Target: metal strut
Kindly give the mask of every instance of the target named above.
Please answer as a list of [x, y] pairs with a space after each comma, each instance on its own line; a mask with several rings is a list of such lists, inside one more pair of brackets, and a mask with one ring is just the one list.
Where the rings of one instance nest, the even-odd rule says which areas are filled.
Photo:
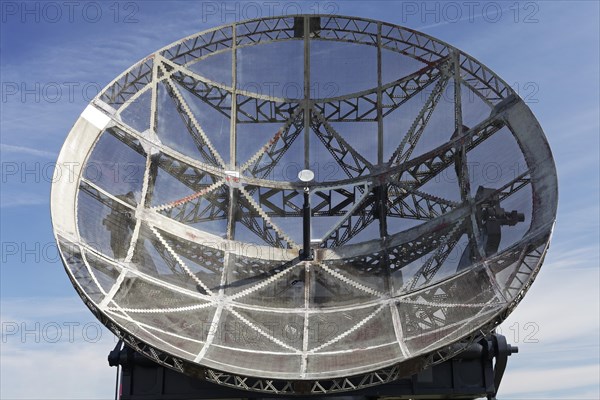
[[311, 216], [310, 195], [310, 191], [309, 187], [305, 187], [304, 190], [303, 218], [303, 246], [300, 251], [299, 256], [301, 261], [310, 261], [314, 259], [314, 251], [310, 248], [311, 226]]

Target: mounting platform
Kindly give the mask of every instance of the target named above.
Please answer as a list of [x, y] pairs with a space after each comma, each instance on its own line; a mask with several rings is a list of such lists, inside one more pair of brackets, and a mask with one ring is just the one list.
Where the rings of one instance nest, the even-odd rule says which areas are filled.
[[231, 380], [225, 385], [197, 379], [161, 366], [121, 343], [108, 355], [109, 365], [121, 367], [120, 380], [120, 400], [144, 400], [151, 399], [162, 400], [239, 399], [257, 399], [286, 398], [314, 400], [321, 397], [329, 399], [359, 400], [391, 398], [398, 399], [473, 399], [483, 397], [494, 399], [504, 373], [508, 356], [518, 352], [518, 348], [508, 345], [503, 335], [493, 334], [471, 345], [463, 352], [439, 364], [431, 366], [417, 374], [387, 383], [341, 393], [334, 391], [328, 394], [324, 393], [309, 395], [298, 393], [294, 395], [284, 395], [272, 392], [258, 393], [248, 391], [246, 386], [251, 385], [251, 380]]

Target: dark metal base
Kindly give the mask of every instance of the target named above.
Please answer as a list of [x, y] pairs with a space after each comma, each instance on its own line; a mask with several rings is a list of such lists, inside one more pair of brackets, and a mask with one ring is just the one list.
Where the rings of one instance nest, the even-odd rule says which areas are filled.
[[493, 334], [453, 358], [429, 368], [418, 374], [389, 383], [349, 392], [315, 396], [283, 396], [279, 394], [250, 392], [193, 378], [157, 364], [126, 346], [121, 348], [121, 342], [109, 355], [109, 365], [122, 367], [120, 378], [120, 400], [151, 400], [233, 399], [257, 399], [280, 398], [308, 399], [313, 400], [319, 398], [352, 400], [393, 398], [398, 399], [472, 399], [484, 397], [494, 400], [505, 368], [508, 356], [519, 351], [516, 347], [507, 344], [503, 335]]

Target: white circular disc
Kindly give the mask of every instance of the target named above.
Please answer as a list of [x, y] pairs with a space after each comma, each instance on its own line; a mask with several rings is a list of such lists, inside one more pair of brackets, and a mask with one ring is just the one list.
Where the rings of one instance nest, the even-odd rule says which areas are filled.
[[306, 169], [302, 170], [298, 173], [298, 179], [303, 182], [311, 182], [314, 178], [314, 172], [310, 170]]

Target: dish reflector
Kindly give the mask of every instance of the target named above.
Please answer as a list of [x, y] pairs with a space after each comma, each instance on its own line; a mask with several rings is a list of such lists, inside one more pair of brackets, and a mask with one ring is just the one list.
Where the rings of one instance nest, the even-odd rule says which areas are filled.
[[[54, 230], [67, 273], [88, 307], [111, 331], [160, 364], [220, 383], [245, 382], [246, 390], [327, 393], [387, 382], [448, 358], [496, 326], [514, 309], [534, 280], [547, 249], [556, 214], [557, 184], [553, 158], [542, 130], [529, 108], [504, 81], [472, 57], [430, 36], [388, 23], [349, 17], [310, 15], [266, 18], [222, 26], [180, 40], [141, 60], [108, 85], [91, 103], [71, 129], [57, 164], [74, 169], [75, 179], [58, 179], [52, 187], [52, 214]], [[304, 187], [310, 181], [312, 259], [300, 260]]]

